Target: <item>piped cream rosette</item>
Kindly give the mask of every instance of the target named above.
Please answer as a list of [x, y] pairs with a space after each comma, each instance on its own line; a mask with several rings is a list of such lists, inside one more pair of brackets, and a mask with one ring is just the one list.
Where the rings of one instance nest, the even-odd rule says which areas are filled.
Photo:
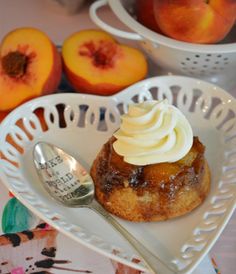
[[193, 133], [189, 122], [179, 109], [172, 105], [168, 104], [167, 100], [158, 101], [152, 100], [137, 104], [133, 104], [129, 106], [128, 113], [122, 116], [120, 129], [113, 134], [117, 140], [113, 143], [113, 147], [117, 154], [123, 156], [125, 162], [136, 165], [146, 165], [165, 162], [174, 162], [179, 160], [185, 156], [188, 153], [192, 146], [193, 140]]

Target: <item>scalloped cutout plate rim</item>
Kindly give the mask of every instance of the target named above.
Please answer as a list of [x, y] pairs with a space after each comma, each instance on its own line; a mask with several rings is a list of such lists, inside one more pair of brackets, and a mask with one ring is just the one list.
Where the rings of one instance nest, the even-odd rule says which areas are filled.
[[[47, 102], [55, 106], [59, 103], [80, 105], [79, 99], [84, 104], [91, 104], [95, 110], [105, 107], [110, 111], [121, 102], [125, 105], [132, 101], [135, 96], [140, 100], [148, 99], [150, 87], [159, 87], [159, 90], [163, 90], [163, 94], [171, 101], [172, 92], [168, 87], [179, 86], [183, 91], [183, 95], [177, 92], [177, 104], [184, 113], [190, 115], [190, 121], [196, 121], [201, 122], [202, 130], [207, 128], [207, 126], [216, 127], [222, 120], [221, 115], [223, 111], [220, 106], [224, 104], [232, 106], [236, 109], [236, 100], [224, 90], [212, 84], [193, 78], [178, 76], [160, 76], [146, 79], [131, 86], [116, 95], [105, 97], [83, 94], [74, 94], [70, 93], [49, 95], [37, 98], [25, 103], [10, 113], [3, 121], [0, 127], [0, 153], [6, 151], [5, 140], [8, 133], [12, 133], [16, 122], [21, 118], [28, 119], [27, 114], [32, 113], [39, 106], [51, 109], [50, 104], [44, 104]], [[74, 240], [110, 258], [140, 270], [145, 271], [145, 267], [141, 264], [136, 264], [130, 259], [136, 256], [129, 251], [126, 259], [127, 251], [123, 254], [114, 254], [106, 249], [98, 246], [88, 239], [84, 239], [77, 234], [71, 231], [76, 228], [73, 224], [67, 222], [67, 217], [60, 222], [49, 217], [57, 214], [53, 213], [54, 208], [49, 203], [49, 212], [47, 207], [45, 213], [39, 209], [37, 203], [43, 204], [44, 200], [37, 200], [36, 204], [30, 200], [24, 192], [19, 190], [18, 183], [20, 187], [24, 184], [25, 176], [24, 172], [17, 168], [9, 171], [9, 162], [0, 159], [1, 172], [0, 170], [0, 179], [15, 196], [26, 206], [39, 217], [54, 227]], [[233, 213], [236, 202], [236, 190], [233, 184], [228, 192], [222, 194], [223, 211], [214, 217], [220, 219], [214, 223], [213, 217], [213, 228], [206, 228], [208, 238], [202, 245], [192, 244], [197, 248], [192, 250], [193, 255], [191, 255], [192, 240], [193, 234], [197, 235], [197, 227], [193, 225], [192, 231], [186, 241], [182, 243], [180, 249], [178, 243], [178, 264], [181, 268], [175, 273], [189, 273], [194, 269], [210, 249], [221, 233]], [[140, 235], [140, 231], [150, 226], [151, 230], [143, 230], [152, 234], [157, 225], [160, 233], [167, 228], [167, 232], [173, 223], [181, 224], [179, 230], [183, 229], [184, 222], [190, 224], [193, 218], [191, 214], [198, 216], [199, 223], [205, 215], [209, 213], [213, 214], [218, 211], [215, 207], [209, 210], [209, 207], [214, 206], [213, 200], [221, 197], [215, 193], [222, 187], [218, 182], [219, 177], [224, 181], [229, 179], [222, 179], [222, 174], [216, 175], [217, 182], [213, 181], [216, 185], [214, 190], [212, 190], [208, 198], [204, 203], [204, 207], [208, 206], [208, 211], [201, 209], [202, 207], [187, 215], [176, 219], [160, 223], [144, 224], [137, 224], [123, 223], [127, 226], [126, 228], [135, 231], [136, 228], [141, 227], [137, 233]], [[42, 132], [42, 136], [36, 135], [37, 129], [33, 129], [34, 139], [25, 145], [26, 155], [32, 147], [40, 138], [49, 138], [51, 130], [57, 130], [63, 135], [66, 129], [60, 129], [55, 125], [57, 121], [50, 121], [50, 112], [47, 112], [48, 119], [46, 119], [49, 129], [46, 134]], [[204, 108], [214, 96], [223, 102], [218, 105], [220, 109], [214, 113], [214, 107], [210, 118], [199, 117], [205, 115]], [[99, 139], [100, 143], [96, 150], [101, 146], [101, 140], [106, 140], [118, 125], [119, 120], [107, 121], [108, 131], [101, 132], [102, 139]], [[196, 99], [195, 110], [191, 114], [189, 110], [193, 97], [190, 90], [202, 90], [203, 93]], [[97, 127], [95, 127], [97, 120], [91, 122], [89, 117], [86, 122], [84, 127], [97, 132]], [[71, 131], [71, 126], [75, 131], [78, 126], [72, 121], [75, 117], [70, 121], [66, 121], [71, 125], [67, 126]], [[236, 122], [229, 131], [236, 135]], [[20, 180], [15, 180], [14, 176], [10, 176], [16, 172], [16, 177], [19, 176]], [[202, 137], [206, 142], [208, 134], [204, 133]], [[62, 147], [69, 146], [64, 140]], [[112, 113], [114, 116], [118, 114], [117, 109]], [[90, 155], [90, 163], [97, 151], [94, 155]], [[19, 155], [19, 158], [29, 157], [29, 155], [23, 156]], [[78, 132], [82, 132], [86, 129], [80, 128]], [[215, 131], [208, 136], [214, 136]], [[223, 184], [224, 191], [228, 189]], [[190, 253], [186, 252], [190, 247]], [[179, 232], [177, 226], [175, 231]], [[220, 152], [224, 153], [225, 148]], [[108, 119], [108, 114], [104, 119]], [[72, 140], [72, 145], [76, 142]], [[231, 178], [230, 174], [225, 174]], [[183, 261], [185, 265], [180, 265]], [[162, 243], [159, 243], [159, 249]], [[19, 160], [20, 164], [24, 163]], [[189, 257], [190, 262], [188, 262], [188, 255]], [[228, 164], [224, 162], [224, 166]], [[75, 103], [76, 99], [79, 102]], [[35, 193], [33, 195], [37, 194], [34, 188]], [[165, 250], [163, 252], [170, 252]], [[42, 196], [36, 196], [37, 198]], [[202, 211], [201, 213], [196, 213]]]

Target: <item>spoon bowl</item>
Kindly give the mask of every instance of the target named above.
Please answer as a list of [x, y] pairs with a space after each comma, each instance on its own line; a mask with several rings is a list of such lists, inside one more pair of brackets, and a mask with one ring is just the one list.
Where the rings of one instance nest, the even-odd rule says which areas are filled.
[[44, 186], [49, 194], [56, 200], [65, 205], [69, 207], [78, 207], [88, 205], [93, 201], [95, 190], [93, 181], [91, 177], [81, 164], [70, 155], [66, 153], [61, 149], [53, 145], [44, 142], [40, 142], [35, 145], [33, 154], [35, 166], [38, 174]]
[[34, 162], [37, 172], [42, 183], [47, 192], [57, 201], [62, 204], [69, 207], [84, 207], [89, 208], [97, 213], [101, 216], [111, 225], [131, 244], [147, 267], [149, 273], [167, 274], [176, 273], [176, 269], [172, 269], [169, 265], [165, 264], [162, 260], [151, 252], [140, 242], [134, 237], [94, 199], [95, 195], [95, 189], [93, 179], [85, 169], [75, 158], [68, 154], [60, 148], [45, 142], [39, 142], [34, 147], [33, 154]]

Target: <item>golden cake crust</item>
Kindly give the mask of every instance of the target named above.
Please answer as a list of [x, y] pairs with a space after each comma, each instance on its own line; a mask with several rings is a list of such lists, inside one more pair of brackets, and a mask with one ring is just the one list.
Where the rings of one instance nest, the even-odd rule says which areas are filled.
[[119, 156], [114, 150], [112, 145], [116, 138], [111, 137], [101, 150], [94, 161], [90, 171], [95, 184], [96, 194], [97, 201], [109, 212], [127, 220], [138, 222], [159, 221], [168, 219], [183, 215], [191, 211], [202, 203], [208, 194], [210, 187], [210, 172], [207, 162], [204, 157], [204, 147], [196, 136], [194, 137], [193, 146], [187, 155], [182, 159], [174, 163], [164, 163], [141, 166], [129, 164], [123, 161], [123, 157]]

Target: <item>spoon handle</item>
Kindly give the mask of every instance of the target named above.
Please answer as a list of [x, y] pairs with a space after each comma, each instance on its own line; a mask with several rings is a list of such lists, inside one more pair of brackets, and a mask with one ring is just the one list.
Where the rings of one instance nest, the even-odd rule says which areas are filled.
[[151, 252], [140, 242], [133, 236], [114, 218], [103, 208], [100, 204], [92, 202], [89, 207], [101, 216], [121, 234], [124, 238], [124, 239], [128, 241], [138, 254], [142, 260], [145, 264], [149, 272], [153, 274], [168, 274], [176, 272], [168, 266], [158, 257]]

